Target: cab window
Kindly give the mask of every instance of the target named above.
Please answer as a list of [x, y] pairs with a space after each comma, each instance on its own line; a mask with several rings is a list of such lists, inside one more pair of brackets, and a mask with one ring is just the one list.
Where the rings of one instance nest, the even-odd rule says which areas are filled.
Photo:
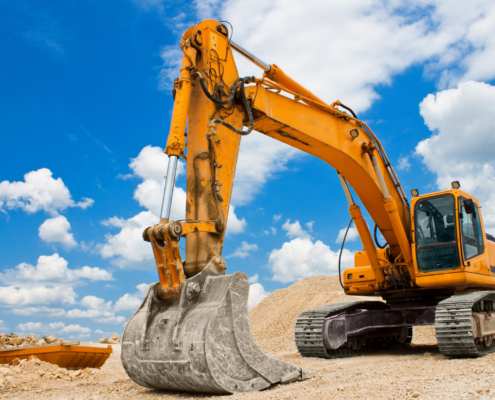
[[415, 232], [416, 252], [419, 272], [428, 272], [446, 270], [459, 268], [461, 264], [457, 242], [455, 211], [455, 198], [451, 195], [444, 195], [417, 201], [415, 208]]
[[464, 259], [468, 260], [484, 252], [483, 237], [478, 206], [474, 202], [474, 212], [467, 212], [465, 205], [467, 199], [461, 198], [460, 201], [461, 214], [462, 238], [464, 255]]

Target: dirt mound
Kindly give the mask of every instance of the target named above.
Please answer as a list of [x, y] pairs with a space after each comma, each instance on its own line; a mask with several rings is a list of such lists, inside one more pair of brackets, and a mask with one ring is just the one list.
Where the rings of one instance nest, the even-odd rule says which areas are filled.
[[[294, 341], [294, 329], [297, 318], [303, 311], [342, 301], [369, 300], [379, 300], [381, 298], [348, 296], [344, 292], [339, 283], [338, 275], [331, 277], [320, 275], [300, 280], [288, 288], [276, 290], [250, 311], [250, 321], [253, 338], [262, 351], [271, 353], [297, 351]], [[436, 343], [433, 327], [414, 328], [414, 343]]]
[[0, 388], [7, 387], [15, 388], [19, 385], [36, 380], [51, 380], [80, 381], [89, 380], [93, 375], [98, 374], [100, 370], [87, 368], [83, 370], [69, 371], [64, 368], [59, 368], [57, 365], [41, 361], [34, 356], [29, 360], [25, 360], [13, 359], [13, 365], [2, 365], [0, 368]]
[[52, 336], [41, 338], [41, 339], [31, 334], [25, 337], [22, 337], [14, 333], [9, 335], [2, 333], [0, 336], [0, 348], [13, 348], [29, 346], [37, 345], [37, 346], [54, 343], [58, 341], [63, 341], [63, 339], [58, 339]]

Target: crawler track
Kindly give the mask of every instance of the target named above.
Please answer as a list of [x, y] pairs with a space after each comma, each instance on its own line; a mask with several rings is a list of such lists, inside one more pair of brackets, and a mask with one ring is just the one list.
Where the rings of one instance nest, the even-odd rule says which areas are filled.
[[473, 307], [475, 303], [484, 300], [488, 300], [495, 301], [495, 292], [491, 291], [484, 291], [455, 295], [439, 303], [436, 310], [435, 321], [435, 330], [438, 343], [441, 353], [448, 357], [456, 358], [467, 357], [480, 357], [495, 351], [495, 343], [488, 347], [481, 343], [475, 343], [471, 318]]
[[[337, 303], [318, 308], [305, 311], [298, 317], [295, 328], [295, 341], [299, 352], [303, 357], [338, 358], [353, 357], [372, 352], [377, 350], [389, 348], [397, 345], [399, 338], [398, 336], [367, 338], [360, 345], [356, 346], [356, 339], [352, 342], [348, 341], [339, 348], [335, 350], [327, 350], [324, 345], [322, 331], [325, 318], [334, 315], [360, 308], [368, 308], [371, 304], [375, 303], [385, 304], [380, 302], [375, 302], [364, 301], [360, 302], [345, 302]], [[411, 343], [412, 336], [406, 340], [406, 343]], [[412, 335], [412, 329], [410, 333]]]

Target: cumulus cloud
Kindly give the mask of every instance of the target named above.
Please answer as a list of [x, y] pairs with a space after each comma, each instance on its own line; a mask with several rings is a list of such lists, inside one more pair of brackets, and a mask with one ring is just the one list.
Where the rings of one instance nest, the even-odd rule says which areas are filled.
[[397, 169], [400, 170], [409, 171], [411, 166], [411, 164], [409, 160], [409, 157], [402, 157], [398, 160]]
[[35, 315], [39, 315], [41, 314], [45, 316], [56, 317], [60, 317], [65, 315], [66, 311], [61, 308], [37, 307], [25, 307], [21, 308], [15, 308], [10, 311], [16, 315], [28, 316]]
[[[293, 282], [306, 277], [318, 275], [333, 275], [337, 272], [339, 251], [334, 252], [329, 247], [319, 240], [314, 243], [309, 237], [298, 237], [288, 242], [284, 243], [281, 248], [272, 250], [269, 256], [268, 268], [273, 272], [273, 280], [285, 283]], [[353, 265], [353, 253], [348, 250], [344, 249], [342, 256], [342, 269], [352, 267]]]
[[81, 305], [89, 309], [92, 309], [96, 310], [104, 308], [110, 308], [112, 302], [110, 301], [106, 303], [105, 304], [105, 300], [102, 299], [95, 296], [85, 296], [81, 301]]
[[[365, 111], [379, 97], [375, 90], [378, 85], [390, 84], [394, 76], [402, 72], [412, 65], [426, 63], [428, 73], [440, 79], [441, 84], [455, 83], [462, 79], [492, 79], [495, 75], [490, 61], [495, 52], [495, 41], [490, 28], [495, 20], [495, 4], [486, 0], [474, 1], [468, 5], [444, 0], [397, 1], [359, 0], [348, 2], [310, 0], [305, 2], [273, 0], [265, 1], [257, 0], [241, 13], [242, 0], [228, 0], [223, 3], [219, 13], [221, 18], [232, 23], [234, 27], [234, 39], [269, 64], [274, 63], [282, 67], [289, 75], [329, 103], [338, 98], [358, 111]], [[261, 70], [237, 56], [240, 75], [260, 75]], [[322, 44], [313, 37], [340, 38], [324, 42], [325, 52], [321, 52]], [[297, 49], [298, 57], [284, 47], [279, 43], [290, 43], [292, 49]], [[305, 25], [303, 30], [293, 30], [295, 20]]]
[[236, 234], [243, 232], [247, 224], [246, 220], [244, 218], [240, 219], [239, 219], [235, 213], [235, 208], [231, 203], [229, 210], [228, 216], [226, 233], [227, 235]]
[[5, 211], [5, 209], [15, 209], [19, 208], [28, 213], [33, 213], [37, 211], [42, 210], [49, 214], [57, 215], [58, 211], [62, 211], [70, 207], [77, 207], [85, 209], [94, 203], [93, 199], [85, 198], [81, 201], [76, 203], [72, 198], [68, 189], [63, 182], [61, 178], [53, 179], [51, 170], [43, 168], [36, 171], [32, 171], [24, 175], [24, 181], [16, 181], [12, 182], [6, 181], [0, 182], [0, 211]]
[[52, 218], [46, 220], [39, 228], [39, 237], [44, 241], [48, 243], [59, 243], [63, 245], [67, 249], [75, 247], [77, 244], [74, 239], [73, 234], [69, 232], [71, 226], [66, 217], [59, 215], [59, 216]]
[[139, 290], [134, 294], [126, 294], [119, 298], [116, 302], [114, 308], [115, 311], [136, 311], [142, 303], [144, 296], [149, 288], [149, 284], [143, 283], [135, 287]]
[[112, 311], [98, 310], [91, 309], [87, 310], [74, 309], [67, 311], [66, 316], [69, 318], [88, 318], [94, 321], [99, 323], [116, 324], [120, 324], [126, 321], [126, 318], [121, 316], [116, 316]]
[[294, 223], [290, 223], [290, 219], [287, 219], [285, 223], [282, 225], [282, 229], [284, 229], [287, 233], [285, 234], [291, 238], [304, 238], [311, 239], [311, 237], [308, 232], [303, 229], [300, 224], [299, 221], [295, 221]]
[[455, 88], [428, 95], [420, 104], [420, 112], [427, 126], [433, 132], [430, 137], [420, 142], [416, 148], [416, 154], [420, 156], [429, 170], [436, 174], [436, 183], [439, 190], [444, 190], [450, 188], [450, 183], [455, 180], [460, 180], [461, 188], [479, 199], [482, 205], [482, 211], [484, 222], [489, 232], [495, 232], [495, 193], [493, 189], [495, 185], [495, 159], [492, 152], [495, 147], [495, 136], [492, 128], [495, 124], [495, 87], [485, 83], [469, 81], [460, 84]]
[[251, 310], [253, 308], [266, 297], [271, 293], [269, 291], [268, 293], [260, 283], [252, 283], [250, 286], [248, 302], [248, 310]]
[[70, 333], [74, 333], [87, 334], [91, 332], [91, 329], [87, 327], [83, 327], [77, 324], [73, 324], [66, 326], [64, 322], [45, 323], [39, 322], [26, 322], [28, 323], [19, 324], [18, 327], [19, 330], [26, 333], [41, 334], [53, 334]]
[[240, 246], [237, 247], [234, 252], [226, 257], [227, 258], [233, 258], [237, 257], [241, 258], [245, 258], [250, 255], [251, 252], [256, 251], [258, 250], [258, 246], [255, 244], [249, 244], [248, 242], [244, 241], [243, 241]]
[[257, 133], [242, 138], [241, 143], [236, 171], [232, 196], [232, 202], [237, 206], [248, 204], [261, 191], [268, 180], [274, 178], [280, 172], [286, 169], [288, 162], [302, 156], [302, 152], [267, 136]]
[[[144, 241], [142, 235], [144, 228], [155, 225], [158, 221], [158, 217], [149, 211], [144, 211], [127, 220], [113, 219], [113, 222], [118, 221], [118, 225], [121, 229], [116, 235], [106, 234], [106, 243], [100, 246], [100, 253], [103, 258], [113, 258], [112, 264], [122, 268], [129, 267], [133, 267], [150, 268], [154, 266], [152, 261], [153, 255], [150, 243]], [[106, 223], [111, 224], [110, 219]]]
[[[348, 233], [347, 232], [346, 242], [349, 241], [354, 241], [358, 239], [359, 239], [359, 235], [355, 227], [350, 227]], [[344, 228], [340, 230], [336, 240], [335, 239], [335, 243], [341, 243], [344, 237], [347, 228]]]
[[0, 281], [8, 286], [0, 287], [0, 304], [11, 305], [37, 305], [60, 304], [74, 304], [77, 296], [72, 286], [83, 284], [82, 278], [93, 281], [101, 280], [106, 281], [113, 279], [112, 274], [106, 271], [96, 267], [92, 268], [87, 266], [77, 269], [69, 269], [67, 261], [56, 253], [50, 256], [40, 256], [36, 266], [25, 263], [21, 263], [12, 269], [4, 269], [4, 272], [0, 273]]

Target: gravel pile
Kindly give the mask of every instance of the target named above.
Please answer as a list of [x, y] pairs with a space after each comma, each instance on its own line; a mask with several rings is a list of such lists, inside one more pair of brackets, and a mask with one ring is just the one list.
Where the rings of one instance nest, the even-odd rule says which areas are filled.
[[31, 346], [37, 346], [54, 343], [58, 341], [63, 341], [63, 339], [58, 339], [55, 337], [51, 336], [44, 338], [39, 338], [31, 334], [25, 337], [22, 337], [16, 334], [12, 334], [8, 335], [5, 332], [0, 335], [0, 348], [13, 348]]
[[[294, 341], [294, 329], [297, 318], [302, 312], [308, 309], [320, 307], [328, 304], [345, 301], [366, 300], [380, 300], [380, 298], [347, 296], [341, 287], [337, 276], [329, 277], [321, 275], [300, 280], [288, 288], [276, 290], [250, 311], [250, 321], [253, 338], [260, 349], [268, 353], [291, 352], [297, 351]], [[434, 327], [414, 327], [413, 343], [428, 343], [435, 344]]]
[[20, 385], [33, 382], [39, 380], [53, 380], [76, 381], [94, 381], [93, 377], [100, 370], [87, 368], [82, 370], [70, 371], [64, 368], [59, 368], [57, 365], [41, 361], [36, 356], [31, 356], [29, 360], [20, 360], [17, 358], [13, 360], [12, 365], [2, 365], [0, 368], [0, 388], [8, 387], [15, 388]]

